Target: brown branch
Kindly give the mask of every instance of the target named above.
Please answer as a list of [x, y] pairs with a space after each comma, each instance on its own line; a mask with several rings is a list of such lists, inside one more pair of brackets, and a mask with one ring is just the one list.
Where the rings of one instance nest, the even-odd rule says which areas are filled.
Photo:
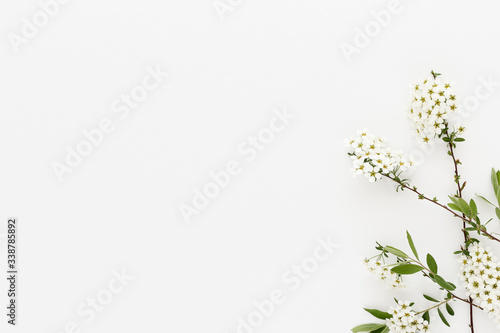
[[[462, 216], [457, 213], [450, 208], [444, 205], [439, 203], [438, 201], [431, 199], [418, 191], [414, 188], [407, 185], [401, 182], [399, 182], [395, 179], [391, 177], [387, 174], [381, 174], [384, 176], [390, 179], [400, 185], [402, 188], [407, 189], [415, 193], [419, 196], [419, 199], [426, 200], [435, 204], [448, 211], [455, 216], [468, 223], [474, 223], [474, 221], [465, 217]], [[499, 239], [486, 231], [485, 231], [481, 229], [481, 233], [486, 236], [490, 237], [490, 239], [500, 242], [500, 239]]]
[[[450, 150], [450, 155], [452, 158], [454, 165], [454, 169], [455, 175], [454, 177], [458, 187], [458, 197], [462, 199], [462, 191], [463, 187], [460, 183], [460, 176], [458, 170], [458, 163], [459, 161], [455, 158], [454, 151], [453, 143], [450, 141], [448, 144]], [[470, 238], [466, 230], [465, 231], [466, 226], [466, 222], [467, 221], [463, 220], [463, 227], [462, 232], [463, 230], [464, 238], [464, 239], [466, 243]], [[449, 139], [449, 135], [447, 129], [446, 131], [446, 135]], [[461, 215], [464, 219], [466, 218], [465, 214]]]
[[[445, 133], [449, 140], [448, 144], [449, 148], [449, 153], [452, 158], [454, 166], [454, 170], [455, 176], [454, 176], [458, 189], [458, 197], [462, 199], [462, 193], [463, 187], [460, 182], [460, 176], [458, 170], [458, 165], [459, 161], [455, 158], [454, 149], [454, 144], [451, 139], [448, 132], [448, 125], [446, 122], [446, 128]], [[469, 311], [470, 325], [471, 333], [474, 333], [473, 316], [473, 307], [472, 298], [473, 297], [469, 296], [469, 303], [470, 301]], [[463, 220], [463, 227], [462, 229], [464, 237], [465, 247], [468, 248], [467, 243], [470, 237], [467, 231], [465, 230], [466, 226], [466, 222], [467, 221]], [[466, 215], [462, 213], [462, 218], [465, 219]]]
[[[483, 310], [483, 308], [473, 303], [472, 298], [469, 297], [469, 301], [463, 298], [457, 296], [449, 290], [445, 289], [452, 297], [457, 299], [463, 302], [470, 304], [470, 307], [476, 307], [482, 310]], [[411, 258], [409, 259], [416, 263], [424, 269], [423, 275], [428, 278], [435, 282], [435, 280], [429, 275], [434, 273], [422, 263], [418, 260]], [[425, 272], [426, 271], [430, 272], [429, 273], [429, 274]]]

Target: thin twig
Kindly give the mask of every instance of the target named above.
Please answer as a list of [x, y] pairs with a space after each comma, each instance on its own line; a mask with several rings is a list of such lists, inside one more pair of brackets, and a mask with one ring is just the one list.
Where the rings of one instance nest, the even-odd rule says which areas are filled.
[[[415, 193], [419, 196], [419, 199], [426, 200], [435, 204], [448, 211], [455, 216], [468, 223], [473, 223], [472, 219], [465, 218], [446, 206], [441, 204], [435, 200], [431, 199], [418, 191], [416, 189], [396, 180], [388, 175], [389, 174], [381, 174], [384, 176], [392, 180], [398, 184], [402, 187], [411, 191]], [[480, 231], [485, 235], [498, 242], [500, 242], [500, 239], [499, 239], [486, 231], [482, 230]]]
[[[446, 122], [446, 128], [445, 132], [446, 136], [450, 139], [448, 143], [450, 155], [453, 161], [454, 166], [454, 170], [455, 176], [454, 176], [458, 189], [458, 197], [462, 199], [462, 190], [463, 188], [460, 182], [460, 175], [458, 171], [458, 163], [459, 163], [455, 157], [454, 150], [454, 144], [451, 139], [449, 135], [448, 129], [448, 125]], [[474, 333], [473, 305], [471, 296], [469, 296], [469, 303], [470, 301], [469, 311], [470, 325], [471, 333]], [[465, 246], [466, 250], [468, 248], [467, 243], [470, 239], [469, 233], [465, 230], [466, 226], [466, 222], [467, 221], [463, 220], [463, 227], [462, 229], [464, 237]], [[465, 219], [466, 215], [462, 213], [462, 218]]]

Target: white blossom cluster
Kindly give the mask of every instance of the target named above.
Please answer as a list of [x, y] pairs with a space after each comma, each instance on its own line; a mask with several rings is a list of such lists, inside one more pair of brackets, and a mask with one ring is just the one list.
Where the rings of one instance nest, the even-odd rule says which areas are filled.
[[485, 248], [481, 243], [475, 243], [469, 247], [470, 258], [462, 254], [460, 261], [461, 265], [460, 269], [461, 273], [461, 278], [464, 283], [464, 287], [472, 298], [475, 304], [480, 305], [489, 316], [494, 319], [499, 329], [500, 327], [500, 268], [495, 257], [489, 248]]
[[429, 332], [429, 323], [425, 320], [412, 309], [408, 301], [404, 302], [398, 301], [398, 307], [391, 307], [388, 312], [388, 313], [392, 315], [392, 318], [386, 320], [386, 326], [390, 329], [390, 333], [404, 333]]
[[368, 270], [375, 275], [378, 280], [386, 282], [393, 288], [397, 289], [398, 288], [404, 288], [407, 286], [402, 282], [401, 276], [391, 271], [391, 269], [385, 266], [382, 262], [378, 260], [374, 260], [364, 259], [364, 263]]
[[443, 82], [438, 78], [431, 76], [418, 82], [414, 87], [411, 96], [411, 103], [409, 112], [409, 116], [415, 128], [415, 132], [418, 142], [425, 144], [431, 143], [434, 138], [445, 128], [445, 124], [451, 115], [459, 109], [456, 101], [456, 97], [452, 90], [451, 83], [447, 82]]
[[404, 171], [414, 164], [413, 160], [409, 157], [402, 154], [401, 152], [395, 151], [387, 147], [385, 139], [374, 135], [365, 130], [359, 130], [356, 135], [345, 140], [348, 147], [351, 148], [350, 154], [353, 162], [353, 166], [352, 170], [354, 175], [361, 174], [365, 175], [371, 183], [381, 178], [382, 174], [386, 174], [395, 170]]

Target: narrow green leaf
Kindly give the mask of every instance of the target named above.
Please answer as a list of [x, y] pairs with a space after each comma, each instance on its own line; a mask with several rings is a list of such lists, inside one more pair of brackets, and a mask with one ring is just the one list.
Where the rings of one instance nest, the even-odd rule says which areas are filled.
[[436, 262], [434, 258], [429, 254], [427, 254], [427, 256], [426, 260], [430, 270], [435, 274], [437, 274], [438, 270], [438, 267]]
[[493, 206], [495, 206], [494, 204], [483, 196], [477, 194], [475, 195], [482, 199], [488, 203]]
[[396, 256], [403, 258], [409, 258], [404, 252], [395, 248], [390, 246], [386, 246], [385, 249], [386, 250], [390, 253]]
[[453, 285], [445, 281], [441, 276], [437, 275], [435, 275], [434, 278], [435, 282], [443, 288], [447, 290], [452, 291], [456, 289]]
[[441, 319], [446, 326], [450, 327], [449, 323], [448, 322], [443, 314], [439, 308], [438, 309], [438, 313]]
[[458, 206], [459, 205], [458, 200], [459, 199], [453, 196], [449, 196], [450, 200], [452, 200], [453, 203]]
[[388, 331], [386, 332], [389, 332], [389, 330], [387, 326], [385, 324], [384, 326], [379, 328], [379, 329], [369, 332], [372, 333], [382, 333], [387, 329]]
[[499, 185], [499, 178], [497, 177], [497, 173], [494, 168], [492, 168], [491, 177], [491, 179], [495, 195], [498, 191]]
[[430, 301], [435, 302], [439, 302], [438, 300], [430, 296], [423, 294], [423, 297]]
[[462, 212], [468, 216], [472, 215], [471, 214], [471, 208], [470, 208], [468, 203], [463, 199], [462, 198], [458, 198], [458, 205], [461, 209]]
[[415, 246], [411, 236], [409, 232], [407, 230], [407, 236], [408, 242], [412, 251], [415, 256], [418, 261], [419, 259], [419, 257]]
[[499, 208], [500, 206], [500, 188], [499, 188], [496, 193], [496, 195]]
[[370, 332], [378, 329], [385, 326], [384, 324], [365, 324], [354, 327], [353, 329], [350, 330], [353, 332]]
[[430, 318], [429, 311], [426, 311], [422, 316], [423, 319], [430, 323]]
[[463, 142], [466, 140], [463, 138], [455, 138], [454, 141], [457, 142]]
[[454, 316], [454, 314], [455, 314], [453, 309], [452, 308], [449, 304], [450, 303], [446, 303], [446, 309], [448, 313], [452, 316]]
[[420, 266], [412, 264], [403, 264], [392, 268], [392, 271], [395, 273], [403, 275], [409, 275], [414, 274], [423, 270], [424, 268]]
[[477, 206], [474, 200], [472, 198], [470, 201], [470, 205], [472, 213], [472, 216], [477, 216], [478, 212]]
[[451, 203], [446, 204], [452, 209], [458, 211], [462, 212], [461, 208], [456, 205], [457, 204]]
[[364, 310], [371, 314], [375, 317], [379, 319], [387, 319], [392, 318], [392, 315], [386, 312], [381, 311], [376, 309], [370, 309], [364, 308]]
[[500, 210], [497, 206], [495, 209], [495, 212], [498, 218], [500, 219]]

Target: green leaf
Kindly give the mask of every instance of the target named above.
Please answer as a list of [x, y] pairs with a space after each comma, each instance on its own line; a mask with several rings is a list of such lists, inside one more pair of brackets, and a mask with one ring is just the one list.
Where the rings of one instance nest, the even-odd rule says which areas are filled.
[[446, 309], [448, 313], [452, 316], [454, 316], [454, 314], [455, 314], [453, 309], [452, 308], [449, 304], [450, 303], [446, 303]]
[[427, 256], [426, 260], [430, 270], [435, 274], [437, 274], [438, 270], [438, 267], [436, 262], [434, 258], [429, 254], [427, 254]]
[[409, 275], [414, 274], [423, 270], [424, 268], [420, 266], [412, 264], [403, 264], [392, 268], [392, 271], [395, 273], [403, 275]]
[[497, 173], [494, 168], [492, 168], [491, 177], [491, 179], [495, 195], [498, 191], [499, 185], [499, 178], [497, 177]]
[[439, 285], [443, 288], [447, 290], [452, 291], [456, 289], [457, 288], [453, 285], [445, 281], [441, 276], [435, 274], [434, 279], [438, 285]]
[[438, 313], [441, 319], [446, 326], [450, 327], [449, 323], [448, 322], [443, 314], [439, 308], [438, 309]]
[[478, 212], [477, 206], [474, 200], [472, 198], [470, 201], [470, 205], [472, 213], [472, 216], [477, 216]]
[[466, 140], [463, 138], [455, 138], [454, 141], [457, 142], [463, 142]]
[[407, 230], [407, 236], [408, 242], [412, 251], [415, 256], [418, 261], [419, 259], [419, 257], [415, 246], [411, 236], [409, 232]]
[[458, 200], [459, 199], [453, 196], [449, 196], [450, 200], [452, 200], [453, 203], [458, 206], [459, 205]]
[[452, 203], [448, 203], [447, 205], [452, 209], [458, 211], [462, 212], [462, 211], [456, 204]]
[[389, 328], [388, 327], [384, 325], [384, 326], [379, 328], [379, 329], [369, 332], [371, 333], [380, 333], [389, 332]]
[[499, 207], [500, 205], [500, 188], [499, 188], [496, 193], [497, 200]]
[[390, 246], [386, 246], [385, 249], [385, 250], [394, 255], [403, 258], [410, 258], [403, 252], [402, 251]]
[[495, 209], [495, 212], [498, 218], [500, 219], [500, 210], [497, 206]]
[[488, 203], [493, 206], [496, 206], [483, 196], [476, 194], [478, 197], [482, 199]]
[[367, 309], [365, 308], [364, 310], [371, 314], [375, 317], [379, 319], [387, 319], [392, 318], [392, 315], [386, 312], [381, 311], [376, 309]]
[[423, 319], [430, 323], [430, 318], [429, 311], [426, 311], [422, 316]]
[[423, 297], [430, 301], [435, 302], [439, 302], [438, 300], [430, 296], [423, 294]]
[[468, 203], [463, 199], [462, 198], [458, 198], [458, 205], [463, 213], [470, 217], [471, 213], [471, 208], [470, 208]]
[[353, 329], [350, 330], [353, 332], [370, 332], [386, 326], [387, 325], [381, 324], [365, 324], [354, 327]]
[[443, 137], [443, 141], [449, 143], [451, 140], [449, 137]]

